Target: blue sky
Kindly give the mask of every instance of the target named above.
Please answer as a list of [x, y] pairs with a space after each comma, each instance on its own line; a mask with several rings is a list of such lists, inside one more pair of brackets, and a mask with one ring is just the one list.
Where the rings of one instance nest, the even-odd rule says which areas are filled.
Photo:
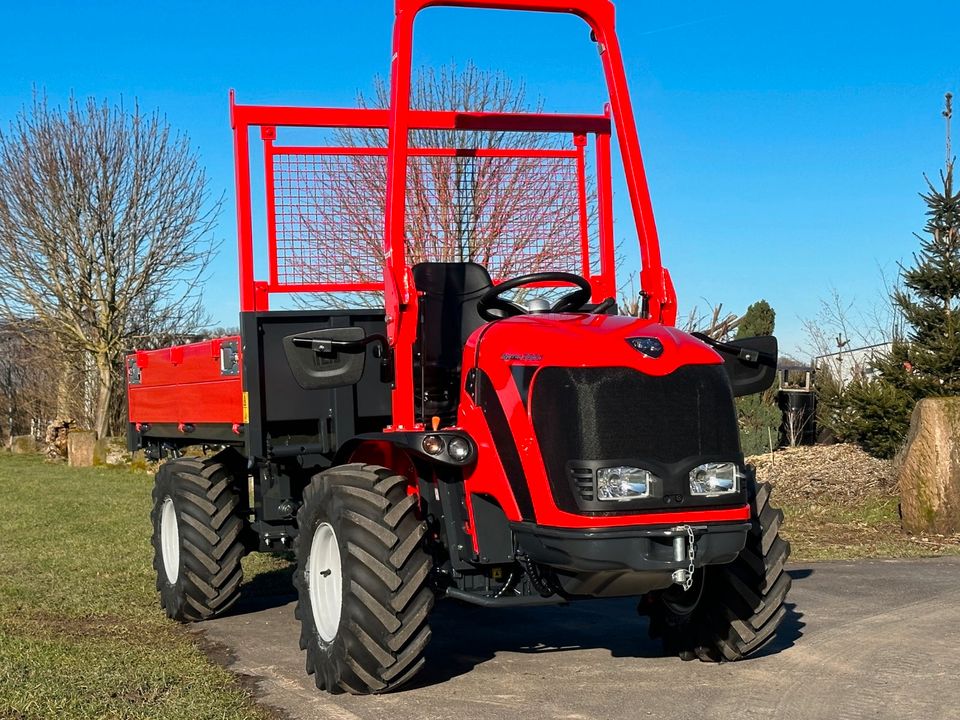
[[[922, 173], [936, 173], [943, 164], [942, 93], [960, 89], [960, 72], [952, 30], [960, 26], [960, 2], [920, 0], [910, 3], [843, 2], [771, 3], [654, 3], [620, 0], [618, 24], [664, 256], [676, 284], [682, 312], [696, 304], [721, 303], [734, 312], [763, 297], [777, 310], [782, 349], [792, 352], [805, 342], [800, 321], [816, 314], [818, 300], [836, 287], [847, 300], [869, 306], [882, 292], [881, 269], [889, 275], [917, 247], [911, 233], [923, 224]], [[225, 241], [205, 294], [216, 325], [236, 325], [237, 304], [231, 137], [228, 123], [227, 90], [235, 87], [241, 102], [271, 104], [352, 105], [357, 91], [369, 89], [373, 75], [388, 73], [392, 8], [390, 0], [207, 3], [51, 2], [6, 4], [0, 30], [0, 123], [6, 125], [39, 85], [55, 103], [75, 94], [140, 100], [142, 107], [164, 111], [173, 126], [189, 134], [209, 172], [213, 189], [227, 194], [217, 234]], [[471, 61], [525, 79], [531, 92], [543, 97], [549, 110], [598, 112], [605, 97], [597, 57], [582, 23], [573, 17], [434, 9], [417, 21], [417, 64]], [[617, 221], [628, 220], [622, 189], [618, 194]]]

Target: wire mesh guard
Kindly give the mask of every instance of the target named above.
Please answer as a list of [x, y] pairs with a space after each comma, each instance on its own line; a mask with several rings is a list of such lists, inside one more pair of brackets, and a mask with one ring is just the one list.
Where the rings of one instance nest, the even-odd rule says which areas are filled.
[[[406, 202], [406, 248], [410, 265], [423, 261], [473, 261], [483, 264], [495, 279], [542, 271], [582, 272], [581, 238], [587, 227], [582, 217], [580, 198], [585, 191], [578, 174], [577, 158], [570, 153], [490, 156], [450, 153], [420, 154], [409, 157]], [[382, 282], [386, 171], [385, 152], [289, 151], [275, 148], [268, 166], [272, 173], [272, 196], [267, 196], [272, 214], [271, 261], [275, 283], [282, 286], [326, 285], [343, 287]]]

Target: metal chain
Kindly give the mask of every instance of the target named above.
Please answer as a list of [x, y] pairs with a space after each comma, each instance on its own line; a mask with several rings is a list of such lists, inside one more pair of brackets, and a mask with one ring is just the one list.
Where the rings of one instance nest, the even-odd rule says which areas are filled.
[[685, 526], [688, 538], [688, 561], [687, 576], [684, 581], [683, 586], [684, 591], [689, 590], [693, 583], [695, 569], [696, 545], [696, 541], [692, 526]]
[[673, 580], [682, 587], [683, 591], [687, 591], [692, 587], [695, 569], [696, 545], [696, 540], [692, 526], [687, 525], [675, 527], [674, 530], [680, 532], [686, 532], [687, 538], [687, 549], [688, 563], [687, 568], [674, 571], [673, 576]]

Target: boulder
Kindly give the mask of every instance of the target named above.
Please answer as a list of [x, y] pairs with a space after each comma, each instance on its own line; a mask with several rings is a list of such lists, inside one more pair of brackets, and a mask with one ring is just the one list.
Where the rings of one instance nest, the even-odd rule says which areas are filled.
[[69, 465], [75, 467], [90, 467], [104, 463], [104, 450], [103, 443], [97, 441], [96, 434], [91, 431], [70, 430], [67, 441], [67, 453]]
[[13, 454], [27, 454], [36, 453], [38, 449], [37, 443], [35, 439], [32, 435], [21, 435], [11, 437], [10, 442], [10, 449]]
[[917, 403], [913, 413], [906, 445], [900, 457], [898, 477], [901, 496], [902, 522], [904, 530], [913, 533], [953, 534], [960, 532], [960, 397], [926, 398]]
[[132, 459], [131, 453], [127, 450], [127, 439], [124, 437], [109, 437], [101, 442], [105, 464], [110, 465], [125, 465], [130, 463]]
[[45, 441], [45, 455], [52, 460], [66, 458], [68, 450], [67, 445], [69, 432], [73, 421], [65, 418], [58, 418], [50, 423], [47, 427]]

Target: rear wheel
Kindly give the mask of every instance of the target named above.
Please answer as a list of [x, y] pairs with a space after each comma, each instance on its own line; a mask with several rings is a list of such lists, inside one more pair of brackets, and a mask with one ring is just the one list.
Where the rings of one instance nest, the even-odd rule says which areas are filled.
[[242, 577], [241, 560], [244, 554], [242, 531], [244, 526], [235, 479], [222, 455], [205, 459], [177, 459], [164, 464], [157, 473], [153, 494], [154, 508], [152, 513], [154, 561], [161, 604], [169, 617], [186, 622], [203, 620], [223, 612], [235, 602], [239, 594]]
[[413, 677], [423, 664], [423, 653], [431, 636], [427, 621], [434, 599], [427, 582], [432, 563], [420, 544], [427, 527], [417, 516], [417, 496], [407, 494], [407, 479], [381, 467], [352, 464], [332, 468], [317, 474], [304, 491], [303, 504], [298, 514], [297, 567], [295, 582], [298, 592], [296, 616], [301, 622], [300, 648], [306, 651], [306, 671], [314, 675], [317, 688], [334, 693], [346, 691], [356, 694], [379, 693], [396, 689]]
[[785, 599], [791, 584], [791, 578], [785, 571], [785, 564], [790, 552], [789, 544], [778, 535], [784, 513], [769, 504], [771, 487], [767, 482], [759, 485], [750, 477], [748, 490], [751, 509], [752, 525], [744, 549], [732, 564], [702, 568], [696, 572], [692, 587], [684, 592], [675, 586], [659, 594], [649, 608], [651, 636], [660, 639], [667, 654], [676, 654], [687, 660], [698, 659], [708, 662], [739, 660], [761, 648], [775, 636], [776, 630], [786, 614]]

